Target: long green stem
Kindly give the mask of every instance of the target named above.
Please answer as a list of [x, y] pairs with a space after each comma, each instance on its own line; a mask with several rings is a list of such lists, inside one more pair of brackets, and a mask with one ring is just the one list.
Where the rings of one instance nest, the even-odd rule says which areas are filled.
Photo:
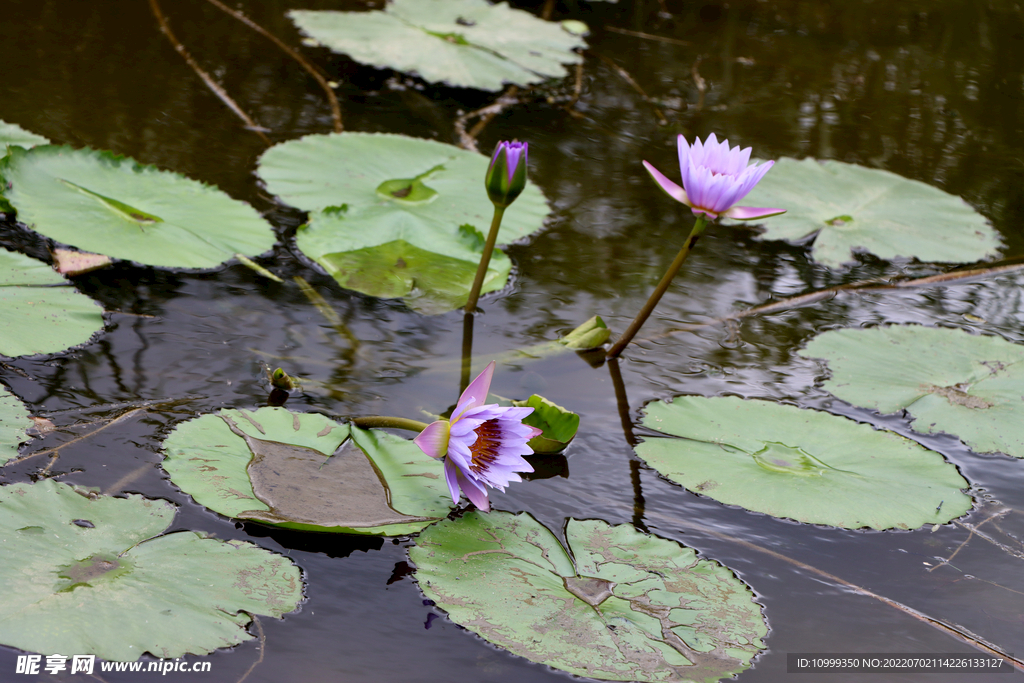
[[707, 225], [704, 215], [698, 217], [686, 241], [657, 287], [624, 334], [612, 347], [605, 356], [610, 359], [618, 357], [644, 324], [666, 291]]
[[472, 314], [475, 310], [482, 286], [496, 242], [503, 215], [505, 209], [496, 205], [489, 233], [486, 240], [481, 258], [465, 309], [467, 313]]
[[427, 423], [405, 418], [382, 416], [365, 416], [352, 419], [351, 422], [355, 425], [362, 428], [390, 428], [421, 432], [428, 427]]

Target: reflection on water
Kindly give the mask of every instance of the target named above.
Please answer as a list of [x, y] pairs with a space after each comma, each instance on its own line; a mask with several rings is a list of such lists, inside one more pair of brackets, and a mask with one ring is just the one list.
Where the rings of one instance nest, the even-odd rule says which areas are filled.
[[[820, 388], [822, 366], [794, 354], [814, 333], [838, 327], [910, 322], [959, 327], [1024, 343], [1024, 276], [1018, 273], [927, 289], [841, 294], [818, 304], [677, 334], [669, 330], [731, 314], [760, 303], [849, 282], [942, 270], [866, 256], [839, 270], [818, 266], [803, 246], [761, 241], [750, 228], [714, 226], [704, 239], [618, 368], [622, 380], [572, 354], [500, 365], [492, 389], [502, 396], [525, 397], [536, 391], [582, 415], [581, 433], [551, 473], [492, 495], [495, 509], [527, 510], [554, 530], [569, 516], [630, 523], [687, 544], [734, 569], [756, 592], [771, 626], [768, 651], [740, 681], [782, 681], [786, 652], [965, 652], [968, 647], [890, 607], [762, 550], [766, 548], [974, 632], [1010, 650], [1024, 638], [1020, 557], [1024, 503], [1020, 461], [971, 454], [954, 437], [913, 434], [901, 415], [881, 417], [834, 400]], [[183, 401], [148, 411], [62, 450], [50, 469], [71, 483], [139, 492], [179, 504], [178, 527], [253, 541], [291, 557], [305, 570], [308, 600], [299, 613], [262, 624], [266, 648], [248, 681], [279, 681], [297, 672], [310, 681], [566, 680], [564, 675], [502, 653], [443, 619], [436, 619], [412, 581], [397, 579], [409, 539], [364, 544], [236, 525], [203, 509], [173, 487], [158, 469], [160, 440], [179, 420], [225, 407], [257, 407], [267, 401], [261, 361], [308, 381], [286, 405], [334, 415], [387, 413], [418, 418], [454, 403], [459, 393], [462, 314], [422, 317], [396, 303], [343, 291], [297, 256], [290, 240], [303, 215], [273, 203], [251, 174], [263, 146], [201, 84], [158, 31], [146, 3], [87, 3], [70, 0], [6, 0], [1, 117], [64, 144], [105, 148], [215, 184], [267, 213], [283, 240], [265, 263], [286, 280], [279, 286], [235, 265], [205, 274], [174, 274], [123, 265], [82, 277], [77, 285], [111, 311], [106, 333], [91, 345], [60, 358], [19, 359], [0, 368], [0, 378], [34, 409], [63, 425], [109, 417], [144, 401]], [[712, 131], [765, 157], [813, 155], [884, 168], [961, 195], [992, 220], [1005, 242], [1004, 256], [1024, 252], [1019, 226], [1024, 215], [1024, 16], [1010, 0], [930, 2], [759, 0], [590, 3], [556, 2], [555, 17], [580, 17], [592, 27], [577, 118], [539, 99], [498, 116], [481, 135], [481, 150], [511, 137], [531, 142], [531, 174], [555, 209], [547, 231], [508, 249], [516, 268], [512, 287], [484, 298], [474, 331], [475, 374], [491, 356], [553, 337], [598, 313], [620, 332], [650, 293], [693, 221], [648, 180], [639, 160], [670, 170], [675, 163], [674, 135], [705, 136]], [[823, 409], [900, 432], [944, 453], [974, 485], [980, 508], [965, 521], [977, 525], [1008, 505], [1012, 510], [984, 524], [997, 545], [955, 524], [909, 533], [853, 532], [802, 525], [729, 508], [668, 483], [634, 458], [629, 426], [646, 402], [685, 393], [773, 399]], [[198, 2], [162, 4], [177, 36], [275, 142], [332, 129], [330, 110], [314, 80], [271, 45], [211, 5]], [[455, 116], [489, 102], [480, 92], [430, 87], [306, 47], [305, 52], [335, 80], [348, 130], [398, 132], [453, 142]], [[249, 16], [295, 45], [300, 39], [283, 14], [292, 7], [359, 9], [362, 2], [266, 0], [239, 4]], [[237, 680], [261, 655], [257, 641], [210, 656], [219, 680]], [[341, 336], [290, 280], [297, 275], [308, 279], [360, 341], [357, 348]], [[49, 461], [43, 456], [0, 470], [3, 483], [35, 478]], [[0, 235], [3, 242], [43, 257], [44, 246], [8, 222]], [[667, 126], [606, 60], [626, 68], [668, 120]], [[16, 651], [0, 648], [0, 670], [13, 671]], [[54, 433], [37, 445], [51, 448], [70, 436]], [[605, 26], [669, 38], [665, 41], [608, 30]]]

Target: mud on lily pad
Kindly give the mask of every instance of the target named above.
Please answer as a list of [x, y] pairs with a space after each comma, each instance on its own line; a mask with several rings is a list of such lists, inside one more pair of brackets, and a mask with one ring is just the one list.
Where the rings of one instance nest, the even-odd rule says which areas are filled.
[[176, 658], [188, 654], [203, 654], [253, 638], [245, 629], [254, 614], [279, 617], [295, 609], [302, 597], [301, 571], [284, 557], [242, 541], [219, 541], [191, 531], [162, 535], [171, 524], [176, 510], [172, 504], [135, 495], [119, 498], [98, 495], [47, 479], [35, 484], [19, 484], [0, 487], [0, 535], [4, 540], [4, 551], [0, 556], [0, 575], [5, 591], [0, 606], [0, 643], [32, 652], [94, 654], [106, 660], [131, 661], [148, 652], [161, 658]]
[[824, 359], [832, 375], [823, 387], [842, 400], [886, 414], [906, 410], [914, 419], [910, 427], [921, 433], [945, 432], [956, 436], [978, 453], [1001, 453], [1024, 459], [1024, 346], [1011, 343], [998, 337], [976, 335], [960, 330], [907, 325], [828, 331], [813, 339], [799, 355]]
[[864, 250], [884, 259], [902, 257], [931, 262], [965, 263], [984, 259], [996, 253], [1000, 245], [999, 237], [987, 220], [963, 200], [922, 182], [905, 178], [890, 172], [831, 160], [823, 161], [781, 158], [743, 201], [750, 206], [776, 206], [786, 208], [787, 212], [765, 223], [764, 238], [795, 241], [813, 236], [812, 256], [817, 261], [832, 266], [853, 261], [855, 251]]
[[655, 401], [646, 406], [642, 426], [679, 438], [647, 438], [634, 449], [655, 471], [690, 490], [721, 502], [778, 517], [845, 528], [915, 529], [927, 524], [945, 523], [966, 513], [972, 506], [972, 498], [963, 492], [970, 484], [940, 455], [898, 435], [828, 413], [764, 401], [725, 397], [680, 396], [669, 402]]
[[[490, 160], [481, 155], [438, 142], [390, 134], [346, 133], [308, 136], [276, 145], [261, 155], [258, 171], [269, 191], [288, 204], [310, 212], [309, 224], [300, 229], [295, 241], [302, 252], [326, 270], [341, 286], [380, 298], [402, 298], [415, 309], [425, 313], [439, 313], [455, 309], [466, 303], [494, 211], [482, 184]], [[536, 186], [531, 184], [505, 213], [497, 243], [510, 243], [540, 229], [548, 212], [546, 201]], [[510, 259], [496, 250], [483, 286], [484, 293], [505, 287], [511, 268]]]
[[267, 407], [254, 411], [226, 410], [180, 424], [164, 442], [165, 458], [163, 465], [174, 483], [199, 503], [223, 515], [292, 529], [360, 534], [397, 535], [411, 534], [446, 516], [451, 508], [451, 498], [445, 483], [442, 464], [424, 455], [412, 442], [379, 430], [362, 430], [313, 413], [294, 413], [285, 409]]
[[565, 529], [566, 546], [529, 514], [471, 512], [456, 520], [446, 520], [424, 531], [409, 552], [421, 590], [460, 625], [522, 657], [581, 676], [606, 680], [635, 681], [716, 681], [744, 670], [763, 647], [767, 626], [749, 588], [729, 570], [713, 561], [699, 559], [694, 551], [675, 542], [640, 533], [629, 525], [612, 526], [600, 520], [569, 520]]
[[524, 11], [513, 9], [503, 2], [492, 5], [484, 0], [391, 0], [383, 11], [353, 12], [291, 10], [288, 15], [302, 31], [333, 51], [348, 55], [360, 63], [417, 74], [426, 81], [498, 92], [507, 83], [527, 85], [567, 74], [563, 64], [576, 64], [582, 59], [573, 49], [585, 47], [585, 42], [556, 23], [544, 21]]

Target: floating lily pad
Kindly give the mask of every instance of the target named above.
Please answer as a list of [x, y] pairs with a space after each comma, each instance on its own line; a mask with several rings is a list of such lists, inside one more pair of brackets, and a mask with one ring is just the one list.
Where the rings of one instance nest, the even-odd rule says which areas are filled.
[[395, 535], [411, 534], [446, 516], [452, 506], [440, 463], [426, 456], [412, 442], [378, 430], [364, 430], [335, 422], [319, 414], [291, 412], [283, 408], [266, 407], [256, 411], [226, 410], [182, 423], [164, 442], [166, 457], [163, 464], [172, 481], [201, 504], [223, 515], [294, 529], [362, 534]]
[[535, 454], [546, 455], [559, 453], [564, 450], [575, 437], [578, 431], [580, 420], [579, 415], [557, 405], [543, 397], [535, 394], [524, 401], [513, 401], [513, 406], [534, 408], [534, 412], [524, 418], [523, 422], [542, 431], [540, 435], [531, 439], [528, 444], [533, 450]]
[[0, 173], [10, 185], [4, 195], [18, 213], [19, 220], [45, 236], [81, 250], [145, 264], [173, 268], [209, 269], [239, 254], [250, 256], [268, 251], [276, 241], [272, 228], [251, 206], [231, 198], [217, 188], [110, 153], [65, 147], [45, 146], [26, 151], [15, 148], [0, 165]]
[[496, 91], [508, 83], [527, 85], [566, 75], [564, 64], [576, 64], [582, 59], [573, 49], [585, 47], [585, 43], [555, 23], [544, 21], [526, 12], [509, 8], [506, 2], [492, 5], [484, 0], [392, 0], [383, 11], [351, 12], [292, 10], [287, 14], [303, 32], [333, 51], [348, 55], [357, 62], [417, 74], [426, 81]]
[[945, 523], [966, 513], [972, 506], [972, 499], [961, 490], [970, 486], [942, 456], [898, 435], [831, 414], [764, 401], [725, 397], [680, 396], [670, 402], [655, 401], [646, 407], [643, 426], [681, 438], [649, 438], [635, 447], [637, 453], [661, 474], [691, 491], [725, 503], [778, 517], [845, 528], [912, 529], [928, 524]]
[[21, 401], [4, 387], [0, 386], [0, 466], [18, 455], [20, 445], [30, 440], [26, 430], [36, 426]]
[[630, 525], [611, 526], [599, 520], [569, 520], [565, 529], [566, 549], [549, 530], [527, 514], [472, 512], [455, 521], [447, 520], [425, 530], [409, 552], [420, 588], [457, 623], [515, 654], [580, 676], [618, 681], [716, 681], [744, 670], [761, 648], [768, 629], [750, 590], [731, 571], [717, 563], [699, 559], [694, 551], [674, 542], [639, 533]]
[[[311, 212], [309, 224], [298, 231], [297, 244], [300, 250], [330, 273], [342, 286], [382, 298], [404, 298], [411, 307], [430, 314], [455, 309], [465, 304], [482, 253], [483, 237], [489, 229], [494, 210], [482, 183], [489, 163], [487, 157], [437, 142], [389, 134], [344, 133], [310, 136], [276, 145], [262, 154], [258, 171], [270, 191], [289, 204]], [[544, 197], [535, 185], [530, 184], [505, 214], [497, 242], [503, 244], [517, 240], [541, 228], [548, 211]], [[482, 291], [502, 289], [512, 266], [506, 255], [495, 251]]]
[[50, 141], [44, 137], [28, 131], [15, 124], [0, 121], [0, 152], [6, 153], [6, 146], [13, 145], [28, 148], [39, 145], [47, 145]]
[[171, 525], [176, 509], [171, 503], [135, 495], [119, 498], [92, 494], [49, 480], [0, 487], [0, 535], [4, 540], [4, 551], [0, 556], [0, 576], [6, 591], [0, 606], [0, 644], [41, 653], [94, 654], [107, 660], [132, 661], [147, 652], [162, 658], [176, 658], [188, 654], [206, 654], [217, 648], [232, 646], [253, 638], [245, 629], [253, 614], [279, 617], [295, 609], [303, 594], [300, 570], [284, 557], [242, 541], [218, 541], [190, 531], [161, 535]]
[[25, 255], [0, 249], [0, 314], [4, 323], [0, 329], [0, 354], [11, 357], [35, 354], [55, 353], [88, 342], [104, 325], [101, 307], [91, 299], [77, 291], [62, 277], [45, 264]]
[[1016, 457], [1024, 456], [1024, 347], [993, 336], [981, 336], [958, 330], [908, 325], [831, 331], [814, 338], [801, 355], [825, 360], [833, 376], [823, 386], [842, 400], [886, 414], [906, 410], [914, 417], [911, 427], [922, 433], [946, 432], [957, 436], [975, 451], [982, 453], [1000, 452]]
[[918, 181], [908, 179], [890, 172], [831, 160], [823, 161], [782, 158], [744, 200], [744, 204], [755, 206], [778, 206], [788, 211], [766, 223], [764, 237], [768, 239], [799, 240], [814, 235], [812, 255], [815, 260], [831, 266], [853, 261], [853, 251], [864, 250], [885, 259], [911, 257], [930, 262], [973, 262], [993, 256], [1000, 246], [999, 237], [986, 219], [960, 198]]

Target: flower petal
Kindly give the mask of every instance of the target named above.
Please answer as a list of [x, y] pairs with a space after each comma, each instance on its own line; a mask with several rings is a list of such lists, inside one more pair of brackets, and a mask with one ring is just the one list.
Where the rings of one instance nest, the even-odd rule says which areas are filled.
[[458, 479], [459, 473], [459, 469], [454, 463], [451, 458], [446, 458], [444, 468], [446, 482], [454, 504], [458, 504], [460, 496]]
[[446, 420], [439, 420], [432, 423], [412, 440], [425, 454], [433, 458], [442, 458], [447, 452], [450, 434], [450, 423]]
[[690, 206], [685, 190], [660, 172], [646, 161], [642, 161], [644, 166], [652, 177], [665, 192], [675, 200]]
[[778, 215], [786, 212], [786, 209], [770, 208], [762, 208], [735, 206], [721, 215], [734, 220], [753, 220]]
[[495, 361], [491, 361], [485, 369], [468, 385], [466, 389], [461, 395], [458, 402], [456, 411], [452, 416], [453, 422], [465, 412], [465, 407], [478, 406], [485, 404], [493, 374], [495, 367]]
[[485, 487], [464, 474], [461, 470], [456, 469], [456, 475], [458, 483], [467, 497], [477, 508], [483, 512], [489, 512], [489, 504], [487, 491]]

